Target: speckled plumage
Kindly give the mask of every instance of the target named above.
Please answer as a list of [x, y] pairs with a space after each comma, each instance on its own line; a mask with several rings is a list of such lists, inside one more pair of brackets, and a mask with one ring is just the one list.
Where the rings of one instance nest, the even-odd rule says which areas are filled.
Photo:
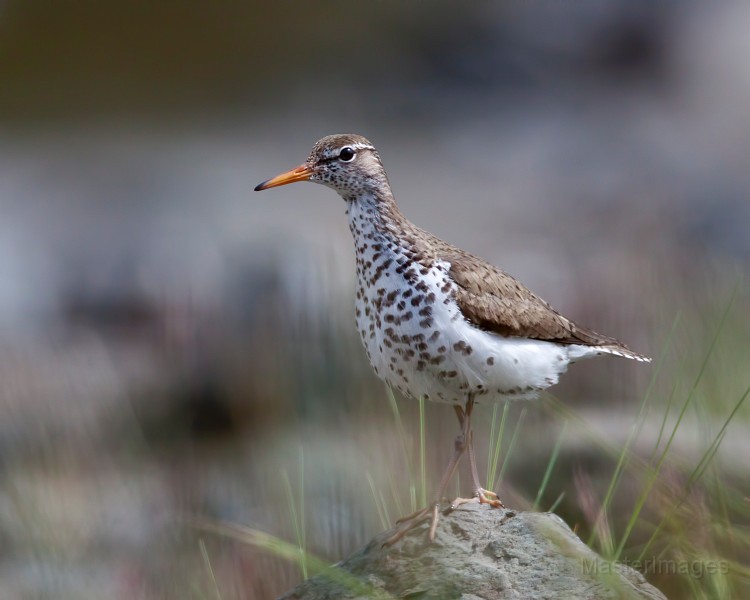
[[474, 493], [471, 499], [456, 498], [451, 507], [472, 501], [503, 507], [496, 493], [482, 488], [472, 444], [471, 415], [476, 399], [528, 399], [554, 384], [572, 361], [602, 354], [612, 354], [642, 361], [649, 361], [614, 339], [581, 327], [558, 313], [514, 278], [486, 262], [439, 239], [409, 222], [396, 206], [381, 160], [371, 143], [361, 136], [345, 134], [326, 137], [317, 142], [305, 164], [258, 185], [256, 191], [300, 181], [312, 181], [332, 187], [344, 198], [355, 248], [357, 273], [356, 322], [370, 363], [381, 378], [408, 396], [453, 404], [462, 430], [454, 445], [454, 454], [429, 506], [403, 519], [385, 544], [390, 546], [425, 519], [430, 517], [429, 539], [433, 540], [440, 514], [439, 507], [450, 480], [463, 454], [468, 453]]
[[[535, 397], [541, 390], [554, 384], [572, 360], [607, 353], [647, 361], [618, 341], [579, 326], [564, 317], [511, 276], [488, 263], [441, 240], [408, 222], [396, 205], [378, 155], [366, 139], [352, 134], [326, 137], [317, 143], [307, 162], [312, 165], [322, 157], [334, 163], [318, 181], [336, 190], [346, 200], [357, 263], [356, 317], [358, 329], [371, 364], [379, 376], [405, 395], [461, 404], [469, 393], [494, 399]], [[349, 163], [335, 164], [337, 154], [345, 145], [357, 149], [360, 164], [354, 170]]]
[[[356, 323], [368, 357], [378, 376], [406, 395], [461, 405], [469, 395], [494, 399], [535, 397], [540, 391], [556, 383], [571, 361], [601, 354], [611, 354], [643, 361], [649, 360], [615, 339], [581, 327], [563, 316], [511, 276], [483, 260], [453, 246], [412, 224], [398, 209], [378, 153], [367, 139], [351, 134], [329, 135], [317, 142], [302, 168], [305, 178], [331, 187], [345, 199], [355, 249], [357, 270]], [[340, 157], [343, 148], [352, 149], [354, 157], [344, 162]]]

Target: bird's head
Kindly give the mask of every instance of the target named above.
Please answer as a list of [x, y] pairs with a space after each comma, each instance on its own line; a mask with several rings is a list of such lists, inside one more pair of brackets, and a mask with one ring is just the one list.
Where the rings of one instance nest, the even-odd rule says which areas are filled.
[[337, 191], [345, 200], [353, 201], [359, 196], [370, 194], [378, 195], [390, 191], [386, 175], [378, 154], [373, 145], [364, 137], [353, 134], [337, 134], [324, 137], [315, 144], [306, 162], [299, 166], [261, 183], [255, 187], [255, 192], [300, 181], [310, 181], [323, 184]]

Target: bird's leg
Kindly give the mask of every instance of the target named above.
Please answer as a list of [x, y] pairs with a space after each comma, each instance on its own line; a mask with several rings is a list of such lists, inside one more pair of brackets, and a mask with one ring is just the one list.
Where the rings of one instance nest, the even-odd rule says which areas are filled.
[[457, 498], [451, 505], [452, 510], [463, 504], [471, 502], [485, 503], [494, 508], [504, 507], [497, 494], [482, 487], [479, 476], [476, 462], [476, 458], [473, 446], [473, 431], [471, 430], [470, 419], [474, 404], [474, 399], [471, 394], [467, 400], [464, 412], [465, 416], [465, 421], [460, 421], [464, 427], [465, 434], [473, 487], [473, 498]]
[[391, 546], [403, 538], [405, 534], [426, 519], [431, 518], [430, 526], [428, 535], [430, 542], [434, 542], [440, 511], [440, 504], [450, 481], [467, 447], [467, 433], [468, 421], [465, 417], [464, 409], [459, 406], [454, 406], [462, 427], [462, 432], [456, 439], [454, 445], [454, 453], [449, 462], [430, 505], [398, 520], [396, 530], [389, 538], [384, 541], [383, 546]]

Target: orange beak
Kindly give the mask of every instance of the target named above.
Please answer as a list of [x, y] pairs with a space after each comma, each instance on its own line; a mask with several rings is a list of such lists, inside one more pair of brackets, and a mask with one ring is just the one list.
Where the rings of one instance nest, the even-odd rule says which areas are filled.
[[255, 191], [259, 191], [296, 182], [309, 180], [312, 174], [312, 169], [308, 164], [303, 164], [289, 171], [283, 173], [261, 183], [254, 188]]

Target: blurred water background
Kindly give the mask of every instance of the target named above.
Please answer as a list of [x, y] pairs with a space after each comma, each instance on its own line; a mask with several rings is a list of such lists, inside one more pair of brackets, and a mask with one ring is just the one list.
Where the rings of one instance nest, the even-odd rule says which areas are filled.
[[[663, 360], [653, 383], [651, 412], [633, 447], [636, 454], [648, 458], [665, 413], [673, 416], [698, 377], [697, 395], [674, 441], [675, 460], [658, 477], [677, 490], [750, 382], [748, 261], [750, 257], [750, 5], [743, 3], [597, 1], [464, 3], [439, 2], [303, 3], [6, 0], [0, 4], [0, 596], [4, 598], [268, 598], [301, 580], [299, 566], [242, 543], [201, 532], [182, 518], [191, 515], [250, 526], [297, 544], [292, 506], [303, 506], [306, 549], [336, 562], [379, 531], [407, 507], [414, 473], [406, 467], [418, 447], [418, 404], [397, 399], [406, 438], [402, 437], [384, 386], [371, 373], [353, 323], [353, 256], [342, 200], [322, 186], [302, 185], [254, 195], [254, 184], [302, 162], [318, 137], [335, 132], [361, 132], [378, 146], [400, 206], [415, 223], [513, 273], [565, 314]], [[618, 446], [624, 444], [655, 369], [626, 361], [601, 360], [576, 366], [552, 392], [595, 432]], [[592, 529], [582, 497], [602, 497], [614, 467], [613, 458], [570, 427], [540, 506], [545, 509], [563, 494], [556, 511], [584, 534]], [[535, 402], [529, 404], [499, 489], [507, 505], [531, 507], [563, 421]], [[747, 498], [750, 412], [744, 407], [728, 429], [711, 467], [715, 485]], [[428, 480], [438, 478], [458, 429], [450, 407], [426, 405]], [[643, 482], [635, 477], [624, 481], [613, 504], [612, 521], [621, 534]], [[493, 407], [480, 406], [476, 432], [480, 458], [487, 454]], [[664, 499], [648, 498], [645, 527], [634, 531], [633, 545], [649, 537]], [[735, 539], [736, 546], [710, 543], [715, 553], [747, 566], [748, 547]], [[651, 579], [674, 598], [691, 594], [684, 581], [658, 574]], [[708, 492], [698, 491], [686, 504], [707, 515]], [[730, 505], [726, 522], [739, 531], [749, 520]], [[727, 307], [725, 322], [704, 370], [700, 370]], [[507, 419], [517, 422], [524, 407], [512, 404]]]

